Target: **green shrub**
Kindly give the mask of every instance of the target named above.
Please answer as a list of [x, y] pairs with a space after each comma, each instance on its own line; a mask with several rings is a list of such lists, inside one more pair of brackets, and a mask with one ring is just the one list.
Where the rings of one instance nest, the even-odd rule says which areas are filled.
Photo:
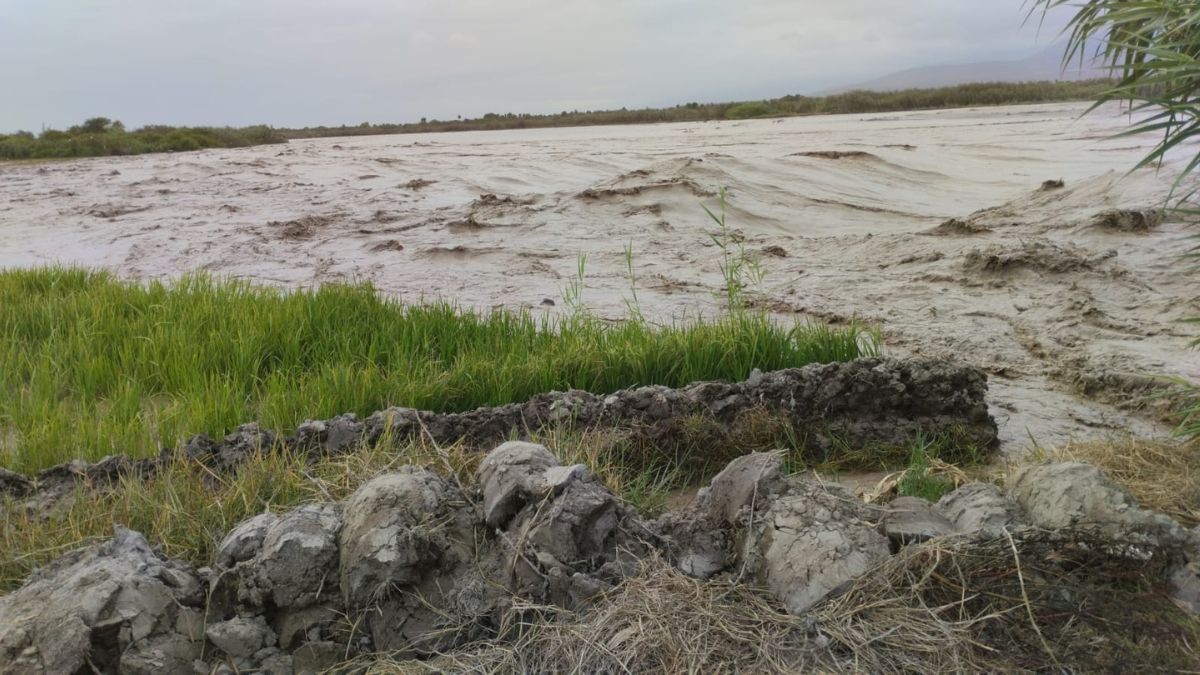
[[766, 102], [749, 102], [736, 105], [729, 108], [724, 116], [728, 119], [735, 120], [781, 115], [781, 111], [770, 104]]
[[98, 116], [65, 131], [48, 129], [35, 138], [32, 134], [22, 133], [6, 136], [0, 134], [0, 159], [56, 158], [125, 155], [159, 152], [187, 151], [220, 147], [237, 147], [286, 142], [286, 138], [270, 127], [260, 125], [241, 129], [222, 128], [147, 126], [134, 131], [127, 131], [121, 122]]

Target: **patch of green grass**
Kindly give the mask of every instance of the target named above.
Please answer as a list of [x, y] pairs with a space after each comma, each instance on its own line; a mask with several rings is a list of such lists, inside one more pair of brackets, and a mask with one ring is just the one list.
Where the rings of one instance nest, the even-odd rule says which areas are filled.
[[[961, 454], [948, 452], [947, 443], [938, 441], [928, 442], [922, 439], [916, 439], [912, 447], [909, 465], [898, 481], [897, 492], [899, 496], [917, 497], [936, 503], [941, 497], [955, 489], [956, 485], [954, 480], [942, 473], [933, 471], [932, 460], [942, 460], [944, 456]], [[979, 462], [976, 457], [975, 460], [965, 463], [972, 464]], [[973, 453], [968, 452], [966, 457], [970, 458]]]
[[69, 268], [0, 271], [0, 466], [29, 473], [75, 457], [92, 460], [111, 454], [149, 456], [201, 432], [219, 437], [243, 422], [257, 421], [272, 429], [290, 431], [300, 422], [350, 412], [365, 414], [394, 405], [441, 411], [457, 411], [521, 401], [541, 392], [573, 388], [602, 393], [639, 385], [681, 386], [699, 380], [742, 380], [755, 368], [768, 370], [853, 359], [875, 352], [874, 336], [859, 329], [777, 324], [764, 314], [736, 309], [713, 319], [657, 327], [639, 319], [613, 325], [579, 311], [560, 320], [519, 311], [472, 312], [444, 303], [408, 305], [380, 296], [369, 286], [329, 285], [313, 290], [291, 292], [192, 275], [175, 282], [142, 284], [117, 280], [106, 273]]
[[929, 473], [929, 468], [927, 460], [915, 457], [913, 462], [898, 483], [897, 489], [899, 496], [918, 497], [936, 503], [946, 494], [954, 490], [955, 485], [950, 479]]

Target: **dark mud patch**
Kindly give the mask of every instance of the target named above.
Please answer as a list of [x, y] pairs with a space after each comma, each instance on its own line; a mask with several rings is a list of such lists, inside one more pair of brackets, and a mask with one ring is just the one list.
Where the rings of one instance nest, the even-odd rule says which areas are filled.
[[942, 223], [936, 227], [921, 233], [923, 235], [930, 236], [951, 237], [974, 236], [991, 232], [993, 230], [968, 220], [953, 218]]
[[86, 214], [97, 218], [110, 219], [117, 218], [122, 216], [149, 210], [152, 207], [146, 206], [118, 205], [112, 204], [105, 204], [103, 205], [94, 205], [86, 210]]
[[336, 217], [327, 215], [313, 216], [311, 215], [288, 221], [270, 221], [267, 226], [281, 239], [302, 241], [310, 239], [334, 221]]
[[388, 224], [396, 222], [403, 218], [400, 214], [380, 209], [375, 211], [371, 218], [371, 222], [382, 224]]
[[516, 223], [511, 224], [507, 223], [499, 223], [489, 222], [478, 219], [474, 213], [468, 215], [466, 219], [452, 221], [445, 224], [446, 231], [455, 234], [467, 234], [502, 228], [511, 228], [522, 227], [522, 224]]
[[1055, 180], [1050, 180], [1044, 181], [1039, 189], [1040, 192], [1046, 192], [1059, 190], [1065, 188], [1065, 182], [1060, 179]]
[[369, 250], [374, 253], [403, 251], [405, 247], [398, 240], [393, 239], [378, 243], [370, 247]]
[[871, 153], [863, 151], [806, 151], [786, 155], [789, 157], [806, 157], [831, 160], [854, 159], [877, 159], [877, 157]]
[[646, 215], [658, 217], [662, 214], [663, 204], [648, 204], [646, 205], [634, 205], [627, 207], [623, 210], [622, 215], [626, 217], [632, 217], [642, 215]]
[[419, 178], [408, 181], [400, 186], [401, 187], [414, 191], [418, 191], [433, 185], [438, 181]]
[[464, 261], [479, 257], [483, 257], [501, 252], [501, 248], [487, 248], [469, 247], [460, 245], [450, 247], [438, 246], [428, 248], [421, 252], [422, 257], [434, 259], [442, 259], [458, 261]]
[[1089, 220], [1088, 227], [1096, 228], [1115, 232], [1142, 233], [1152, 231], [1162, 224], [1165, 215], [1161, 209], [1145, 209], [1141, 210], [1123, 209], [1113, 209], [1099, 212]]
[[684, 189], [694, 196], [701, 197], [714, 197], [716, 193], [701, 186], [692, 179], [678, 177], [660, 181], [624, 186], [598, 187], [585, 189], [577, 195], [578, 198], [588, 200], [600, 200], [641, 195], [645, 193], [668, 190]]
[[[828, 457], [839, 448], [907, 448], [914, 438], [952, 437], [980, 449], [994, 445], [998, 429], [986, 407], [986, 376], [977, 369], [941, 361], [873, 359], [762, 373], [740, 383], [700, 382], [678, 389], [654, 385], [600, 395], [578, 390], [542, 394], [523, 402], [453, 414], [392, 407], [362, 419], [352, 414], [301, 424], [293, 436], [284, 436], [249, 423], [220, 440], [198, 435], [180, 449], [165, 449], [158, 459], [137, 460], [119, 456], [94, 465], [75, 462], [48, 469], [35, 477], [35, 486], [53, 501], [72, 492], [77, 479], [104, 486], [126, 474], [145, 475], [181, 452], [218, 472], [234, 470], [247, 458], [270, 448], [316, 457], [345, 453], [385, 437], [395, 442], [426, 439], [442, 444], [463, 443], [482, 450], [504, 440], [542, 430], [575, 429], [628, 430], [633, 446], [674, 458], [681, 471], [700, 470], [716, 457], [688, 456], [689, 447], [733, 448], [737, 439], [765, 426], [757, 415], [764, 411], [787, 422], [786, 437], [798, 439], [812, 458]], [[449, 260], [478, 255], [477, 251], [460, 247], [442, 252]]]
[[1045, 240], [1025, 242], [1014, 246], [997, 244], [983, 249], [969, 251], [964, 258], [963, 267], [966, 272], [994, 274], [1009, 273], [1023, 269], [1056, 274], [1095, 270], [1118, 255], [1115, 250], [1094, 254], [1075, 246], [1056, 244]]
[[474, 208], [495, 207], [512, 206], [527, 206], [531, 204], [535, 201], [533, 197], [515, 197], [511, 195], [500, 196], [492, 193], [483, 194], [472, 202], [471, 207]]

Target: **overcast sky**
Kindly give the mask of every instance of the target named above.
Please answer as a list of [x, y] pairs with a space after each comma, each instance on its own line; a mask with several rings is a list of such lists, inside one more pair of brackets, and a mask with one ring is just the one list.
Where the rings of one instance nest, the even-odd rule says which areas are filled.
[[1022, 0], [0, 0], [0, 131], [68, 126], [97, 114], [120, 119], [131, 127], [149, 123], [231, 125], [266, 123], [281, 126], [397, 121], [479, 115], [488, 112], [529, 112], [669, 105], [685, 102], [764, 98], [849, 84], [913, 66], [1025, 57], [1055, 40], [1058, 25], [1022, 27]]

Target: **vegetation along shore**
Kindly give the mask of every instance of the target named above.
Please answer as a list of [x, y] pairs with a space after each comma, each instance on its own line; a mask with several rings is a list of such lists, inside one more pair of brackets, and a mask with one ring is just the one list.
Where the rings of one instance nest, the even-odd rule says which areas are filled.
[[121, 122], [98, 116], [66, 130], [46, 129], [37, 134], [26, 131], [0, 135], [0, 160], [70, 158], [189, 151], [211, 148], [231, 148], [285, 142], [289, 139], [440, 132], [728, 120], [822, 114], [872, 113], [945, 108], [1093, 100], [1111, 84], [1107, 79], [1076, 82], [980, 83], [947, 87], [884, 92], [856, 91], [827, 96], [792, 95], [762, 101], [682, 104], [673, 107], [627, 110], [571, 111], [549, 114], [491, 113], [475, 119], [423, 120], [418, 122], [282, 128], [261, 125], [239, 128], [148, 126], [129, 132]]

